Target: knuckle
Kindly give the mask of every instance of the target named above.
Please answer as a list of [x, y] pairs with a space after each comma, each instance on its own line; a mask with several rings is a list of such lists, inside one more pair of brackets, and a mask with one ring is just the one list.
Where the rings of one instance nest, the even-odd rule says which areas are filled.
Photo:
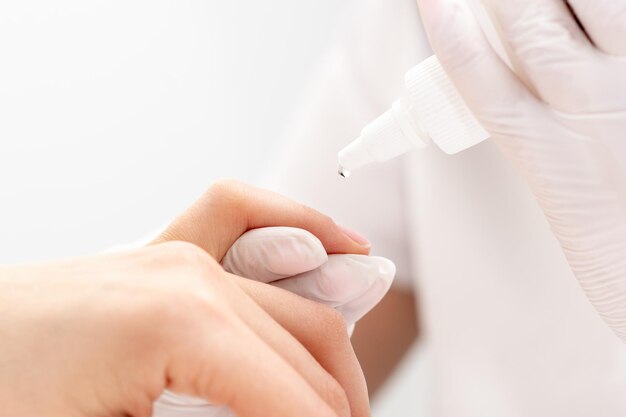
[[216, 212], [224, 214], [237, 213], [241, 213], [247, 204], [251, 193], [249, 186], [242, 182], [232, 179], [220, 179], [212, 184], [203, 196], [203, 200]]
[[221, 179], [216, 181], [211, 185], [207, 191], [212, 198], [232, 198], [242, 194], [246, 187], [244, 183], [234, 179]]
[[224, 292], [220, 273], [221, 267], [205, 252], [194, 245], [184, 242], [169, 242], [152, 247], [148, 260], [142, 267], [153, 273], [144, 274], [146, 278], [133, 283], [141, 289], [132, 294], [132, 302], [124, 302], [125, 307], [118, 309], [111, 317], [123, 332], [133, 335], [130, 339], [137, 345], [159, 347], [175, 347], [180, 345], [182, 340], [186, 344], [198, 342], [207, 325], [226, 323], [229, 316], [227, 302], [223, 298]]
[[217, 278], [221, 276], [222, 268], [207, 252], [197, 246], [187, 242], [174, 241], [161, 244], [153, 257], [151, 267], [157, 270], [171, 272], [162, 276], [158, 284], [153, 280], [152, 303], [147, 303], [148, 311], [153, 313], [155, 317], [160, 317], [164, 319], [172, 318], [179, 321], [196, 310], [209, 308], [214, 302], [213, 288]]
[[204, 334], [204, 330], [209, 323], [225, 323], [227, 319], [226, 311], [213, 292], [205, 285], [186, 285], [172, 290], [162, 291], [144, 311], [145, 316], [149, 322], [153, 324], [157, 336], [165, 340], [178, 344], [183, 340], [187, 343], [193, 343]]

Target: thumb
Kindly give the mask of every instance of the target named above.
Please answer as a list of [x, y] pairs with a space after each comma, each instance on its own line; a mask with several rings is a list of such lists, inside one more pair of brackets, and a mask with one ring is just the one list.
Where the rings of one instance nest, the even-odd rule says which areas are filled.
[[326, 262], [328, 258], [326, 251], [320, 240], [311, 233], [305, 230], [291, 227], [266, 227], [268, 228], [253, 229], [243, 234], [231, 247], [222, 260], [222, 265], [225, 270], [236, 275], [264, 283], [268, 283], [316, 269]]

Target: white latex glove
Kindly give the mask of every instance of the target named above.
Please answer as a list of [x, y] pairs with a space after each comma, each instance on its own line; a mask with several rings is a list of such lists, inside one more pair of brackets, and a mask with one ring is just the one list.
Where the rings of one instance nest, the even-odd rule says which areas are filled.
[[[390, 288], [395, 272], [395, 265], [385, 258], [362, 255], [328, 255], [320, 241], [309, 232], [301, 229], [285, 227], [271, 227], [251, 230], [240, 237], [229, 250], [222, 261], [222, 265], [228, 272], [285, 289], [304, 297], [334, 307], [343, 314], [347, 325], [351, 326], [376, 305]], [[166, 391], [154, 406], [153, 417], [222, 417], [233, 416], [228, 408], [213, 406], [200, 399], [175, 394]]]
[[[434, 50], [443, 66], [472, 111], [530, 186], [566, 256], [572, 271], [595, 308], [620, 338], [626, 342], [626, 85], [626, 2], [611, 0], [570, 0], [571, 11], [563, 0], [495, 0], [487, 2], [515, 68], [515, 73], [505, 65], [486, 40], [465, 0], [419, 0], [423, 20]], [[586, 29], [586, 35], [577, 23], [576, 17]]]
[[235, 242], [222, 261], [223, 267], [231, 273], [286, 289], [305, 298], [331, 306], [341, 312], [348, 325], [353, 325], [376, 305], [390, 288], [395, 272], [395, 265], [389, 259], [373, 256], [345, 254], [327, 255], [320, 241], [309, 232], [301, 229], [285, 227], [273, 227], [251, 230]]

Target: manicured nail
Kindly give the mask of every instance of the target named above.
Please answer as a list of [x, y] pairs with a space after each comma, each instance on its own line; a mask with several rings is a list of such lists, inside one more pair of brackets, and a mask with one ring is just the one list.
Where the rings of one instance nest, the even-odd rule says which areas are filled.
[[365, 247], [370, 249], [371, 245], [370, 241], [360, 234], [355, 231], [344, 226], [339, 225], [339, 227], [345, 235], [346, 235], [352, 240], [361, 246]]

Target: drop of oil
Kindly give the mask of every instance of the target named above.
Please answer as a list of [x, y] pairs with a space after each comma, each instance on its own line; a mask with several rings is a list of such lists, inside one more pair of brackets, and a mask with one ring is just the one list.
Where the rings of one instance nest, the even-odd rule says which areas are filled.
[[351, 174], [349, 170], [345, 169], [342, 165], [339, 165], [338, 168], [338, 173], [341, 177], [346, 178], [348, 178], [350, 175]]

